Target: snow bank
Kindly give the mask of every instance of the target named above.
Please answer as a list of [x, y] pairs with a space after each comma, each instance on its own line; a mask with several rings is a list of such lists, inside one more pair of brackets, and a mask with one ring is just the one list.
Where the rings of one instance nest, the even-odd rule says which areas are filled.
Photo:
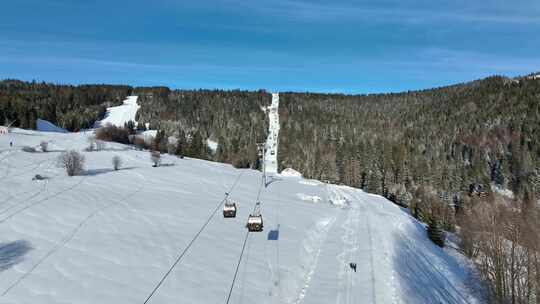
[[317, 186], [321, 184], [321, 182], [314, 180], [300, 180], [299, 183], [305, 185], [313, 186]]
[[67, 133], [68, 131], [64, 129], [59, 127], [48, 121], [40, 119], [37, 119], [36, 124], [36, 128], [38, 131], [45, 132], [46, 132]]
[[315, 203], [317, 203], [321, 201], [321, 197], [314, 195], [307, 195], [303, 193], [297, 193], [297, 195], [301, 200], [305, 201], [309, 201]]
[[280, 174], [281, 176], [288, 177], [296, 177], [301, 178], [302, 176], [302, 174], [295, 170], [291, 168], [285, 168]]

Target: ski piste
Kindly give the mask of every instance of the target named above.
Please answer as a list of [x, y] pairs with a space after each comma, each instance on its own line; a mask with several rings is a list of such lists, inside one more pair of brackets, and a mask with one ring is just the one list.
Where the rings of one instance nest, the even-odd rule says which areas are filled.
[[269, 121], [269, 133], [266, 142], [265, 153], [265, 172], [271, 174], [278, 174], [278, 164], [277, 160], [279, 139], [279, 132], [280, 128], [279, 121], [279, 93], [272, 93], [272, 103], [267, 109]]
[[[404, 210], [384, 198], [355, 189], [302, 178], [276, 175], [269, 176], [267, 185], [259, 194], [261, 171], [238, 169], [226, 164], [162, 155], [163, 167], [153, 168], [148, 151], [139, 151], [129, 146], [111, 143], [101, 152], [84, 152], [90, 132], [65, 134], [14, 129], [6, 136], [0, 137], [0, 175], [3, 185], [0, 190], [0, 303], [143, 303], [147, 298], [149, 303], [224, 303], [230, 291], [230, 303], [477, 303], [474, 293], [466, 286], [470, 275], [467, 266], [456, 253], [436, 246], [426, 237], [424, 227]], [[82, 176], [67, 177], [63, 169], [57, 167], [57, 157], [67, 149], [78, 149], [86, 158], [86, 170]], [[247, 234], [246, 222], [258, 198], [262, 203], [264, 230]], [[225, 194], [238, 204], [235, 218], [224, 218], [221, 213]], [[25, 153], [21, 148], [28, 146], [38, 149], [41, 141], [49, 142], [49, 152]], [[120, 156], [124, 163], [120, 171], [113, 171], [111, 163], [112, 156]], [[356, 273], [348, 266], [352, 261], [359, 266]], [[36, 173], [44, 176], [45, 180], [32, 180]]]

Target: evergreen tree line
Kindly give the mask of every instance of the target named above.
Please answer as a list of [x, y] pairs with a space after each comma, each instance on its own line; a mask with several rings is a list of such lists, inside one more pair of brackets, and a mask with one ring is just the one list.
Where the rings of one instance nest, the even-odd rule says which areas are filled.
[[0, 81], [0, 124], [14, 122], [13, 126], [28, 129], [35, 129], [37, 118], [47, 120], [70, 131], [74, 131], [92, 127], [95, 121], [100, 119], [104, 116], [107, 107], [119, 105], [126, 96], [130, 94], [132, 88], [127, 86], [99, 85], [82, 85], [78, 86], [64, 85], [59, 85], [41, 82], [26, 82], [14, 80]]
[[[271, 95], [263, 91], [252, 92], [236, 90], [231, 91], [215, 90], [171, 90], [165, 87], [147, 87], [133, 88], [129, 86], [97, 85], [83, 85], [77, 86], [10, 80], [0, 81], [0, 119], [3, 124], [14, 122], [13, 126], [35, 130], [37, 118], [46, 120], [70, 131], [75, 131], [92, 127], [96, 121], [103, 118], [107, 107], [119, 105], [130, 94], [139, 95], [138, 103], [142, 106], [137, 115], [138, 125], [129, 121], [124, 128], [108, 128], [99, 134], [103, 139], [127, 143], [135, 143], [143, 147], [172, 152], [173, 144], [175, 154], [230, 163], [238, 167], [258, 168], [259, 162], [256, 152], [256, 143], [264, 141], [267, 133], [268, 125], [267, 117], [262, 108], [271, 103]], [[151, 130], [159, 130], [155, 145], [128, 136], [147, 129], [147, 124]], [[208, 139], [218, 143], [217, 151], [210, 151], [207, 146]], [[170, 143], [172, 136], [175, 142]]]
[[[389, 94], [357, 95], [294, 93], [280, 94], [280, 145], [278, 157], [280, 168], [293, 167], [308, 177], [352, 186], [382, 195], [399, 204], [410, 208], [411, 214], [429, 225], [428, 234], [437, 244], [444, 245], [442, 230], [453, 231], [457, 225], [466, 253], [478, 263], [480, 271], [493, 292], [492, 303], [540, 303], [540, 216], [538, 199], [540, 195], [540, 81], [528, 78], [512, 79], [497, 76], [474, 82], [429, 90]], [[504, 190], [511, 190], [514, 196], [502, 194]]]
[[[162, 142], [160, 150], [165, 150], [170, 137], [175, 137], [177, 147], [177, 154], [228, 163], [238, 167], [258, 168], [259, 162], [256, 152], [256, 143], [264, 141], [268, 131], [268, 120], [263, 108], [271, 103], [271, 95], [263, 91], [252, 92], [236, 90], [231, 91], [215, 90], [172, 90], [162, 87], [154, 88], [135, 88], [135, 94], [139, 96], [139, 102], [141, 106], [136, 119], [140, 125], [135, 128], [143, 130], [148, 123], [150, 129], [162, 131], [162, 137], [168, 140], [157, 139]], [[217, 152], [212, 153], [207, 147], [207, 139], [218, 142]]]
[[[305, 176], [345, 184], [383, 195], [401, 204], [414, 207], [420, 203], [414, 201], [415, 193], [420, 189], [433, 195], [447, 206], [459, 206], [463, 201], [463, 195], [488, 193], [494, 188], [509, 189], [519, 197], [528, 189], [540, 196], [540, 81], [525, 78], [515, 81], [501, 77], [492, 77], [487, 79], [466, 84], [422, 91], [393, 94], [360, 95], [356, 96], [331, 94], [287, 93], [280, 95], [280, 147], [279, 160], [280, 168], [291, 167], [301, 171]], [[420, 215], [427, 210], [418, 210]]]
[[[452, 232], [457, 224], [465, 253], [479, 263], [481, 272], [491, 288], [495, 303], [533, 303], [540, 300], [540, 218], [538, 208], [540, 193], [540, 80], [527, 78], [513, 79], [497, 76], [474, 82], [427, 90], [401, 93], [363, 95], [280, 93], [280, 144], [278, 158], [280, 169], [291, 167], [301, 171], [305, 177], [345, 184], [383, 195], [396, 203], [410, 208], [412, 215], [429, 224], [429, 236], [440, 245], [445, 244], [442, 229]], [[138, 95], [141, 107], [137, 114], [138, 125], [129, 121], [124, 128], [110, 127], [101, 129], [97, 135], [100, 139], [131, 143], [157, 151], [229, 163], [239, 167], [259, 168], [255, 143], [265, 141], [269, 121], [263, 109], [271, 103], [271, 95], [264, 91], [172, 90], [165, 87], [139, 88], [101, 85], [71, 86], [9, 80], [0, 82], [0, 120], [15, 121], [15, 126], [33, 129], [39, 116], [69, 130], [87, 128], [104, 115], [106, 107], [119, 104], [129, 94]], [[134, 134], [146, 129], [146, 124], [153, 130], [158, 130], [156, 138], [150, 144]], [[218, 150], [212, 153], [207, 146], [208, 138], [218, 143]], [[504, 190], [512, 190], [514, 198], [499, 195]]]

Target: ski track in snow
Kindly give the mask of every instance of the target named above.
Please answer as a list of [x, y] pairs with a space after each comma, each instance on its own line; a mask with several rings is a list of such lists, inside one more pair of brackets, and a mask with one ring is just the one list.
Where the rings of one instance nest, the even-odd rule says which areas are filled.
[[[10, 193], [5, 193], [9, 196], [4, 200], [0, 201], [0, 216], [10, 210], [17, 207], [20, 203], [26, 202], [38, 196], [46, 191], [49, 181], [50, 180], [46, 179], [45, 180], [37, 182], [42, 184], [42, 187], [35, 192], [34, 192], [29, 196], [24, 198], [18, 202], [10, 202], [15, 198], [21, 195], [27, 194], [31, 191], [24, 191], [20, 193], [17, 193], [17, 196], [15, 196]], [[23, 167], [33, 166], [31, 169], [23, 171], [13, 175], [7, 175], [1, 179], [4, 181], [10, 180], [16, 177], [26, 175], [31, 172], [35, 172], [36, 169], [41, 168], [44, 163], [49, 163], [46, 170], [50, 169], [54, 162], [50, 161], [57, 158], [55, 157], [52, 158], [49, 158], [43, 161], [33, 162], [29, 165]], [[5, 208], [1, 208], [9, 203], [11, 204]], [[57, 177], [58, 173], [52, 176]], [[0, 224], [2, 221], [0, 218]]]
[[[374, 246], [380, 246], [384, 255], [382, 259], [386, 267], [390, 268], [389, 279], [384, 287], [385, 288], [389, 288], [391, 291], [391, 303], [397, 303], [399, 302], [397, 294], [397, 290], [395, 277], [396, 277], [395, 271], [391, 264], [390, 257], [390, 252], [388, 242], [388, 240], [383, 238], [380, 234], [376, 234], [372, 232], [372, 229], [370, 217], [366, 211], [370, 204], [362, 196], [356, 196], [357, 200], [362, 204], [362, 208], [364, 211], [364, 220], [366, 223], [366, 228], [368, 232], [369, 237], [370, 249], [371, 247], [370, 254], [371, 274], [373, 285], [372, 291], [375, 303], [377, 298], [376, 299], [377, 292], [376, 288], [375, 279], [377, 274], [375, 270], [375, 265]], [[375, 205], [370, 207], [379, 209], [380, 211], [381, 205]], [[374, 242], [374, 234], [375, 234], [379, 242], [377, 243]]]
[[[87, 165], [94, 173], [79, 177], [67, 178], [63, 169], [53, 167], [57, 153], [26, 153], [17, 148], [2, 150], [15, 138], [18, 147], [38, 145], [44, 138], [59, 146], [82, 150], [86, 145], [86, 134], [54, 134], [25, 131], [0, 137], [0, 164], [8, 187], [1, 189], [0, 208], [0, 245], [20, 240], [28, 242], [32, 249], [18, 260], [17, 264], [0, 270], [0, 303], [121, 303], [142, 303], [159, 280], [164, 279], [149, 303], [156, 304], [178, 302], [209, 304], [223, 303], [237, 266], [237, 276], [230, 303], [348, 304], [357, 303], [479, 303], [467, 288], [455, 261], [427, 239], [424, 228], [398, 207], [381, 197], [343, 186], [330, 185], [297, 177], [281, 176], [261, 189], [260, 172], [235, 169], [229, 165], [163, 155], [163, 161], [174, 165], [151, 168], [148, 153], [110, 143], [111, 150], [86, 153]], [[240, 249], [246, 233], [245, 222], [260, 193], [265, 223], [264, 232], [249, 234], [243, 256], [239, 261]], [[228, 220], [218, 216], [224, 191], [239, 204], [237, 218]], [[120, 155], [125, 161], [125, 168], [119, 171], [106, 170], [113, 155]], [[180, 251], [185, 251], [176, 266], [163, 278]], [[44, 174], [50, 179], [43, 181], [30, 181], [35, 173]], [[318, 197], [319, 204], [306, 203], [301, 198]], [[357, 273], [349, 269], [348, 262], [357, 262]], [[207, 225], [200, 226], [214, 212]]]
[[[437, 300], [434, 299], [434, 294], [430, 292], [428, 300], [432, 302], [436, 301], [442, 303], [463, 303], [470, 304], [470, 302], [460, 289], [455, 286], [447, 277], [440, 268], [442, 265], [438, 263], [434, 263], [433, 259], [427, 257], [426, 252], [434, 252], [426, 247], [426, 243], [433, 247], [436, 246], [429, 241], [419, 242], [413, 240], [405, 231], [411, 231], [403, 227], [411, 224], [406, 222], [404, 218], [399, 217], [392, 215], [392, 221], [395, 228], [395, 232], [398, 236], [400, 240], [404, 242], [406, 249], [399, 258], [406, 266], [411, 273], [414, 273], [421, 278], [426, 288], [429, 286], [430, 290], [435, 292], [437, 296]], [[394, 277], [397, 275], [403, 276], [403, 273], [397, 274], [393, 270], [392, 280], [393, 298], [395, 302], [400, 302], [407, 303], [398, 300], [396, 283]], [[375, 209], [382, 213], [387, 213], [383, 209], [383, 204], [375, 204]], [[419, 288], [416, 292], [423, 293], [423, 289]], [[369, 204], [362, 198], [363, 204]], [[425, 235], [425, 231], [421, 232]]]
[[329, 230], [337, 219], [335, 218], [328, 218], [318, 221], [313, 228], [309, 230], [307, 237], [303, 243], [304, 253], [302, 259], [301, 257], [303, 263], [302, 268], [304, 270], [303, 279], [303, 285], [300, 290], [298, 296], [294, 302], [296, 304], [302, 303], [310, 286], [311, 280], [316, 270], [321, 249], [321, 247], [325, 240]]
[[[78, 185], [84, 181], [84, 176], [80, 181], [80, 182], [71, 187], [69, 187], [56, 193], [50, 196], [31, 203], [26, 205], [5, 217], [2, 216], [12, 209], [19, 207], [19, 204], [30, 201], [32, 199], [47, 191], [47, 187], [49, 182], [49, 180], [42, 181], [43, 185], [38, 191], [34, 193], [30, 196], [17, 203], [17, 202], [0, 211], [0, 224], [1, 224], [10, 219], [14, 216], [28, 209], [40, 204], [47, 202], [48, 200], [66, 192], [67, 191], [71, 190]], [[26, 174], [27, 172], [23, 172], [23, 173], [11, 176], [8, 176], [8, 178], [12, 178]], [[36, 167], [40, 167], [43, 163], [38, 161], [39, 165]], [[45, 161], [49, 161], [49, 159]]]
[[[426, 281], [429, 281], [435, 283], [434, 288], [439, 295], [441, 301], [445, 300], [448, 303], [470, 303], [453, 284], [447, 280], [445, 276], [437, 265], [432, 264], [421, 250], [413, 250], [412, 243], [409, 237], [404, 234], [402, 231], [403, 222], [398, 225], [401, 237], [407, 242], [407, 254], [404, 260], [408, 268], [417, 273], [420, 269], [420, 274], [425, 277]], [[435, 270], [434, 272], [430, 270]]]
[[[189, 251], [191, 247], [200, 236], [202, 232], [206, 229], [207, 225], [211, 222], [219, 208], [221, 206], [224, 204], [227, 198], [232, 192], [235, 188], [240, 180], [244, 172], [241, 172], [234, 181], [226, 195], [224, 199], [220, 201], [220, 202], [212, 212], [208, 218], [194, 236], [184, 249], [180, 253], [175, 261], [169, 269], [164, 275], [143, 303], [148, 303], [152, 298], [161, 286], [165, 281], [174, 268], [181, 263], [184, 256]], [[249, 234], [250, 233], [246, 233], [244, 244], [242, 251], [243, 252], [248, 240]], [[240, 260], [234, 276], [232, 289], [234, 286], [234, 281], [238, 272], [238, 268], [240, 265], [241, 260]], [[229, 302], [227, 299], [227, 303]]]
[[[0, 224], [4, 223], [12, 218], [17, 215], [27, 210], [36, 206], [47, 202], [51, 199], [59, 196], [75, 188], [83, 183], [86, 177], [82, 177], [84, 178], [80, 178], [78, 182], [71, 186], [61, 190], [51, 195], [26, 205], [20, 208], [6, 216], [0, 219]], [[44, 186], [42, 190], [37, 192], [36, 194], [31, 197], [32, 198], [36, 197], [43, 193], [47, 191], [47, 187], [48, 183], [44, 183]], [[1, 213], [5, 213], [12, 209], [11, 207]], [[19, 205], [13, 205], [12, 207], [16, 208]]]
[[[358, 301], [354, 292], [352, 292], [356, 287], [356, 272], [349, 270], [349, 262], [357, 262], [356, 255], [359, 248], [359, 233], [361, 217], [361, 211], [360, 207], [356, 201], [338, 187], [334, 187], [343, 200], [349, 202], [350, 209], [347, 210], [348, 215], [346, 220], [341, 226], [345, 232], [342, 238], [344, 246], [344, 251], [336, 257], [341, 268], [339, 272], [340, 282], [340, 289], [336, 301], [337, 304], [344, 304], [357, 303]], [[371, 234], [369, 228], [369, 222], [365, 222], [368, 233], [370, 258], [371, 292], [371, 303], [376, 303], [375, 292], [375, 282], [373, 268]], [[362, 288], [366, 288], [364, 285]]]
[[68, 244], [83, 227], [90, 220], [99, 213], [104, 211], [109, 208], [115, 205], [126, 201], [135, 195], [144, 188], [145, 183], [140, 183], [139, 188], [126, 196], [122, 199], [118, 201], [113, 201], [107, 204], [98, 207], [75, 226], [73, 230], [66, 235], [63, 239], [52, 248], [35, 264], [30, 269], [22, 275], [2, 293], [2, 296], [6, 295], [11, 289], [15, 287], [29, 275], [45, 261], [55, 253]]
[[[10, 168], [11, 166], [9, 162], [7, 162], [6, 168], [4, 174], [1, 178], [2, 180], [7, 177], [9, 176]], [[11, 151], [9, 151], [5, 152], [6, 155], [1, 158], [3, 159], [0, 159], [0, 163], [4, 163], [9, 158]]]

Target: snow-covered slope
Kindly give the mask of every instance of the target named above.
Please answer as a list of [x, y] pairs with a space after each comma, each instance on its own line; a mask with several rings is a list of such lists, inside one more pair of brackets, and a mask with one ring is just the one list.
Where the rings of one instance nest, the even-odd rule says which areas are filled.
[[[143, 303], [155, 289], [147, 303], [225, 303], [231, 289], [230, 303], [477, 303], [467, 285], [467, 272], [457, 259], [434, 245], [426, 237], [424, 228], [404, 211], [383, 198], [348, 187], [328, 185], [317, 181], [277, 176], [269, 178], [267, 187], [261, 187], [261, 172], [237, 169], [225, 164], [164, 156], [162, 167], [152, 168], [148, 153], [117, 144], [108, 144], [108, 151], [84, 152], [87, 162], [85, 175], [69, 178], [56, 165], [56, 158], [63, 149], [81, 149], [87, 145], [85, 134], [60, 134], [16, 130], [0, 139], [0, 297], [0, 303]], [[265, 231], [246, 234], [245, 222], [260, 192]], [[220, 211], [226, 191], [239, 204], [237, 218], [224, 219]], [[47, 140], [52, 151], [47, 153], [25, 153], [19, 147], [38, 145], [41, 140]], [[112, 171], [111, 158], [116, 155], [123, 159], [123, 170]], [[46, 181], [31, 181], [35, 174], [46, 176]], [[358, 264], [356, 273], [348, 267], [350, 261]], [[9, 141], [16, 143], [14, 149], [9, 148]], [[161, 281], [174, 263], [169, 275]]]
[[265, 172], [272, 174], [278, 174], [278, 165], [277, 160], [279, 131], [280, 127], [279, 122], [279, 93], [272, 93], [272, 102], [271, 106], [267, 109], [269, 117], [269, 134], [267, 138], [266, 144], [265, 167]]
[[140, 107], [137, 102], [138, 96], [128, 96], [123, 102], [123, 104], [119, 106], [107, 108], [107, 111], [103, 120], [96, 122], [95, 126], [96, 128], [105, 126], [105, 125], [109, 124], [120, 127], [123, 127], [125, 123], [131, 120], [135, 122], [136, 113]]

